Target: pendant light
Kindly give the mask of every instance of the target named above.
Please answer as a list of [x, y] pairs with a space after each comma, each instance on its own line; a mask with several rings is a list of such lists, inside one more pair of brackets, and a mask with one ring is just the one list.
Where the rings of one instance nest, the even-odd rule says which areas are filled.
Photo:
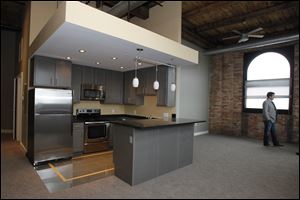
[[[132, 81], [132, 85], [135, 89], [136, 88], [139, 86], [139, 79], [137, 77], [137, 68], [139, 57], [140, 56], [137, 56], [135, 60], [135, 76], [133, 80]], [[139, 55], [142, 50], [143, 52], [143, 49], [139, 48], [136, 50], [138, 51], [138, 55]]]
[[153, 84], [153, 86], [154, 90], [158, 90], [159, 88], [159, 82], [157, 80], [157, 73], [158, 69], [157, 68], [157, 64], [156, 67], [156, 79]]
[[[173, 93], [176, 89], [176, 85], [175, 82], [172, 82], [171, 85], [171, 90]], [[173, 71], [174, 71], [174, 76], [176, 79], [176, 73], [175, 75], [176, 69], [175, 67]]]
[[139, 79], [137, 77], [137, 59], [135, 62], [135, 76], [132, 82], [132, 86], [135, 88], [137, 88], [139, 85]]

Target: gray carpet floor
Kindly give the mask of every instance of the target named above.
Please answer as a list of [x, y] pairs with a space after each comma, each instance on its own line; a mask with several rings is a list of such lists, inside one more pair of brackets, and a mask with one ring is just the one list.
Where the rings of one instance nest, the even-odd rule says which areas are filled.
[[194, 157], [193, 164], [179, 169], [133, 187], [114, 176], [108, 177], [61, 191], [53, 193], [49, 193], [42, 181], [25, 156], [23, 149], [17, 142], [1, 139], [1, 199], [14, 198], [96, 198], [104, 198], [108, 199], [113, 198], [134, 198], [141, 199], [150, 198], [207, 199], [225, 199], [229, 198], [234, 199], [257, 198], [280, 199], [284, 198], [291, 199], [299, 199], [299, 157], [294, 153], [299, 150], [299, 145], [289, 144], [284, 144], [284, 147], [266, 147], [262, 146], [262, 141], [246, 138], [207, 134], [194, 137]]

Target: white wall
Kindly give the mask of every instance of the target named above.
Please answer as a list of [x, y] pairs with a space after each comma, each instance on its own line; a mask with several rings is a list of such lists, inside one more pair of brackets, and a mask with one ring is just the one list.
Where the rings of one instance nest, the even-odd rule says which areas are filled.
[[177, 68], [177, 94], [176, 109], [177, 117], [184, 118], [190, 118], [202, 120], [207, 121], [204, 123], [199, 123], [195, 125], [195, 132], [203, 132], [208, 130], [208, 121], [209, 99], [209, 80], [210, 60], [210, 56], [204, 56], [202, 52], [203, 50], [197, 46], [187, 41], [182, 40], [182, 44], [192, 48], [199, 51], [199, 64], [195, 65], [180, 67]]
[[182, 7], [182, 2], [180, 1], [166, 1], [162, 3], [162, 7], [158, 5], [152, 8], [150, 8], [149, 14], [149, 18], [145, 20], [135, 17], [131, 19], [130, 18], [130, 22], [137, 25], [149, 30], [166, 37], [177, 42], [181, 43], [181, 29]]
[[58, 6], [61, 2], [57, 1], [31, 1], [31, 6], [30, 25], [30, 31], [29, 46], [31, 45], [33, 41], [41, 30], [46, 24], [51, 17], [52, 17]]

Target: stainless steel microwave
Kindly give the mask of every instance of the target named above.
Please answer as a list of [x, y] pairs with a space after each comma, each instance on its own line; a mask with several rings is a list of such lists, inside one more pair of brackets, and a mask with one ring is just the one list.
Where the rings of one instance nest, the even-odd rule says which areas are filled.
[[105, 93], [104, 86], [100, 85], [84, 84], [82, 84], [81, 87], [81, 95], [80, 99], [83, 100], [92, 100], [103, 101], [105, 98]]

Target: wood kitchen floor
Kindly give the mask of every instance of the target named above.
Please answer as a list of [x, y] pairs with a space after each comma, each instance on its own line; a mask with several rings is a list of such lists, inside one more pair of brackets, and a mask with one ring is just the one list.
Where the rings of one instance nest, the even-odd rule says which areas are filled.
[[113, 153], [111, 150], [106, 152], [97, 153], [91, 154], [84, 154], [80, 156], [74, 157], [70, 160], [65, 160], [57, 162], [50, 162], [46, 165], [36, 167], [36, 170], [49, 192], [54, 192], [62, 190], [73, 187], [77, 185], [83, 184], [109, 176], [114, 175]]

